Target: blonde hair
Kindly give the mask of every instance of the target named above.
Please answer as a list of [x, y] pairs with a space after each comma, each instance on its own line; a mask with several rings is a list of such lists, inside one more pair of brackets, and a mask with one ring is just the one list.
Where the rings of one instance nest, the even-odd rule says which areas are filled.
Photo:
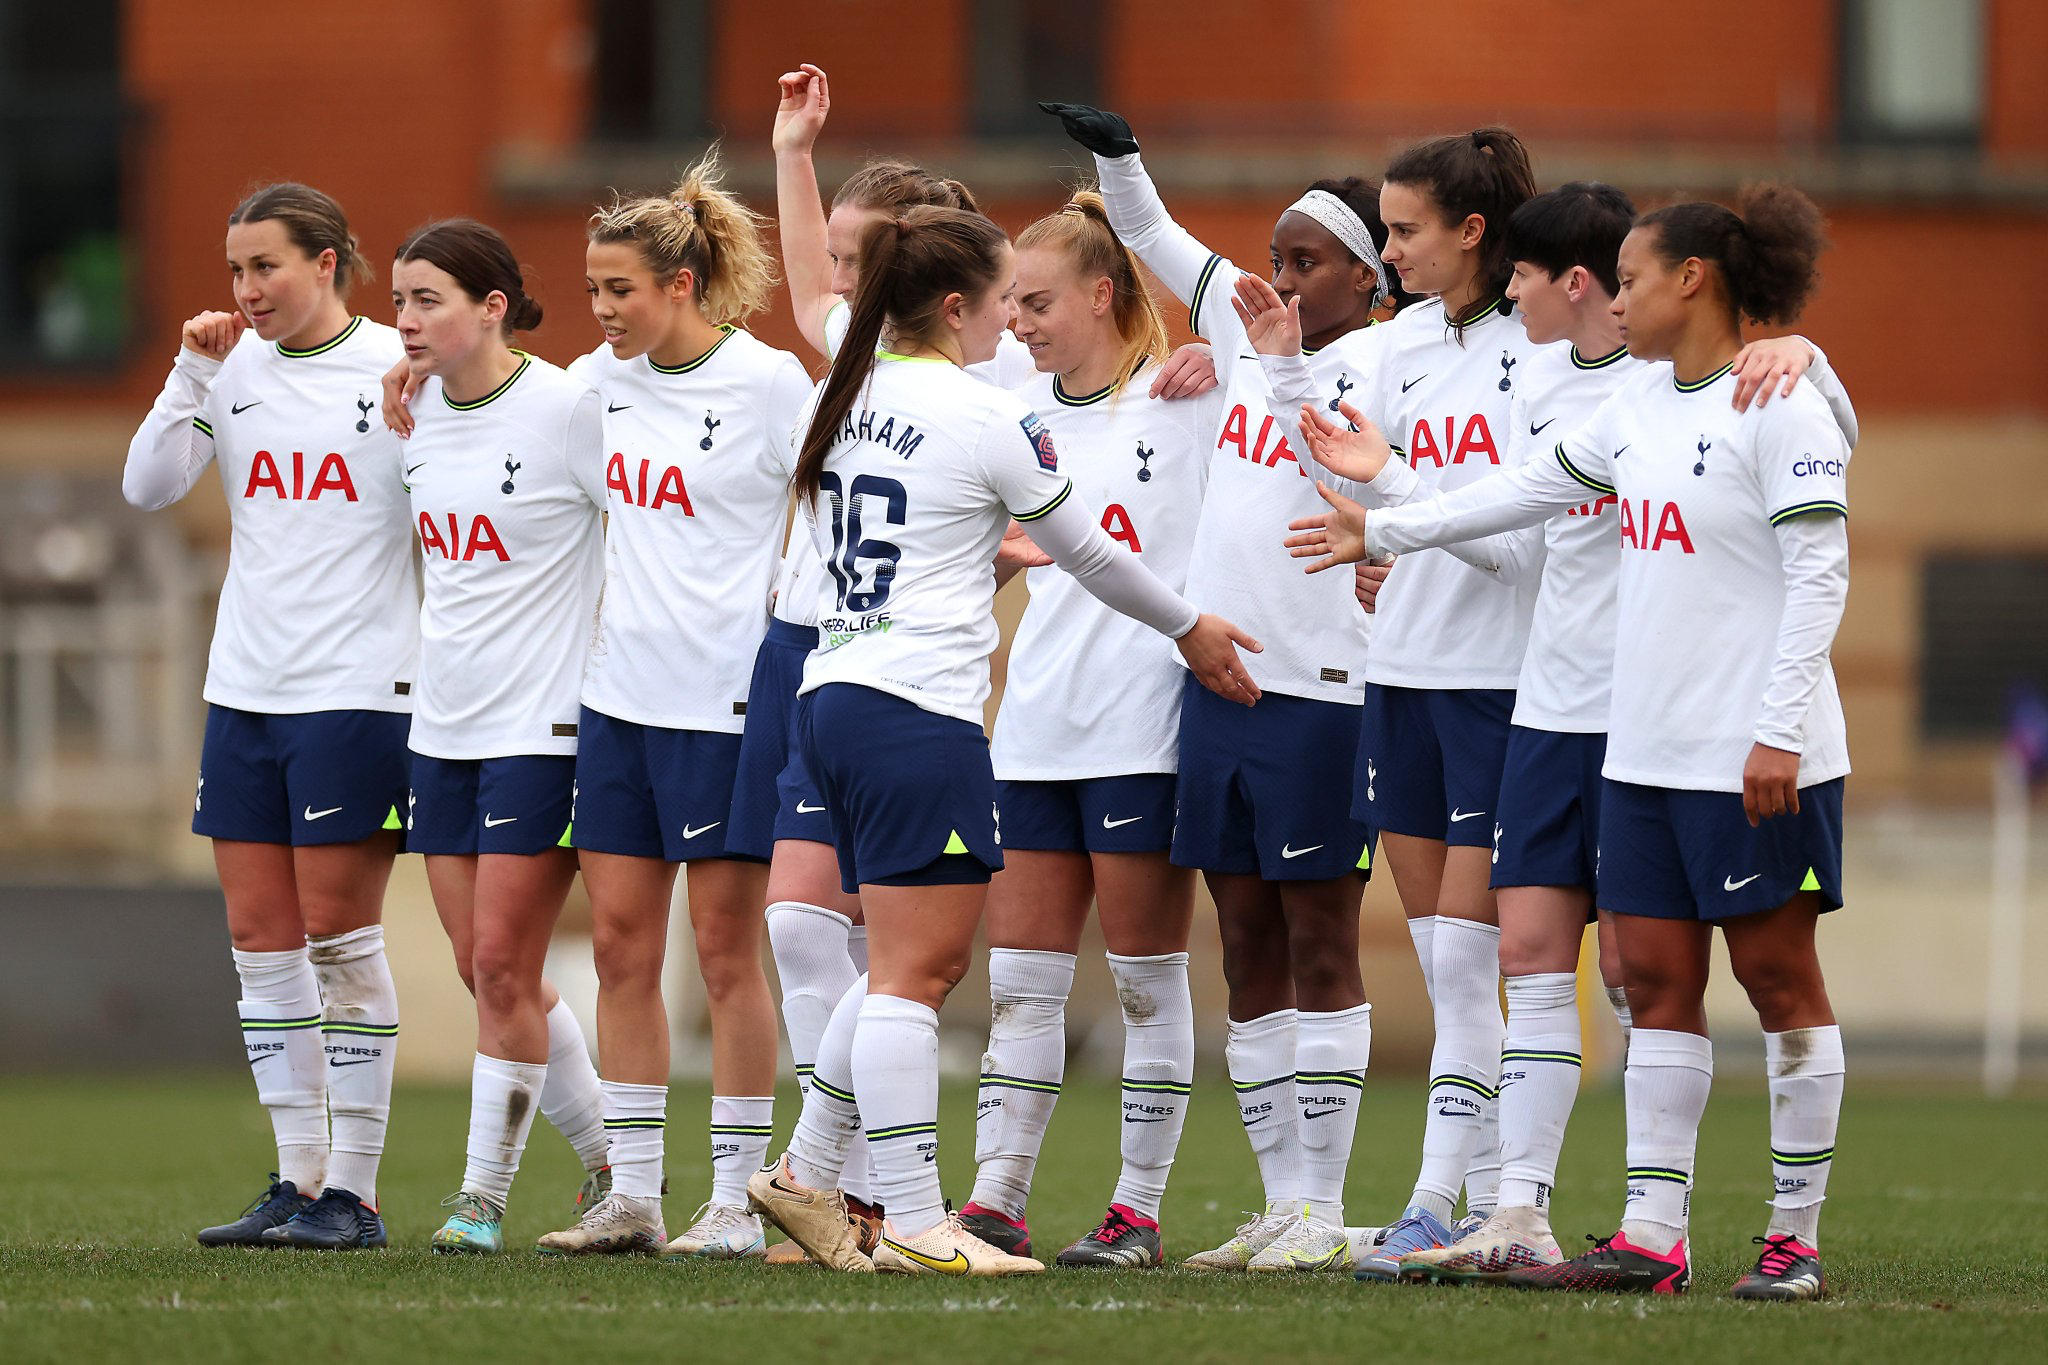
[[1136, 256], [1113, 231], [1102, 195], [1094, 188], [1080, 188], [1059, 211], [1035, 221], [1017, 237], [1017, 248], [1058, 248], [1085, 278], [1108, 277], [1113, 289], [1112, 316], [1123, 342], [1118, 362], [1119, 388], [1147, 359], [1164, 360], [1170, 347], [1167, 330], [1158, 304], [1144, 284]]
[[591, 243], [631, 243], [656, 276], [670, 281], [685, 268], [693, 272], [700, 310], [711, 323], [737, 325], [767, 307], [778, 281], [773, 258], [763, 242], [763, 218], [721, 187], [722, 169], [715, 143], [668, 194], [627, 199], [618, 196], [590, 217], [586, 233]]

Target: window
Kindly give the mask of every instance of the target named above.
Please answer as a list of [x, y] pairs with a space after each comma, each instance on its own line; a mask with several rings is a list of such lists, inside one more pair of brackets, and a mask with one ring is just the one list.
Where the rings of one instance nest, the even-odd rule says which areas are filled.
[[1927, 561], [1923, 579], [1921, 677], [1921, 733], [1931, 739], [1981, 739], [2002, 734], [2010, 690], [2022, 682], [2048, 688], [2048, 555], [2038, 554], [1936, 555]]
[[128, 336], [130, 313], [128, 270], [122, 231], [122, 154], [126, 122], [119, 90], [119, 0], [69, 0], [63, 4], [0, 0], [0, 368], [15, 369], [103, 364], [117, 358]]
[[1933, 145], [1974, 146], [1980, 137], [1984, 100], [1984, 0], [1842, 0], [1841, 134], [1845, 141], [1883, 145]]
[[706, 58], [711, 49], [711, 0], [598, 0], [593, 7], [597, 52], [594, 68], [603, 78], [594, 82], [594, 132], [602, 141], [689, 141], [712, 135], [708, 109], [709, 76]]
[[1099, 67], [1098, 49], [1105, 21], [1102, 0], [981, 0], [972, 7], [971, 47], [973, 131], [985, 137], [1048, 136], [1048, 122], [1034, 104], [1040, 99], [1087, 103], [1098, 103]]

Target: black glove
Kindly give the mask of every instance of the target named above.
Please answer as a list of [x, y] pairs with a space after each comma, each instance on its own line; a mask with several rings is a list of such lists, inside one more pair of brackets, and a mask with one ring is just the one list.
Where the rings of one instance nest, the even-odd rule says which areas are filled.
[[1127, 121], [1120, 115], [1084, 104], [1040, 102], [1038, 108], [1060, 119], [1068, 136], [1092, 153], [1108, 158], [1117, 158], [1137, 153], [1139, 146]]

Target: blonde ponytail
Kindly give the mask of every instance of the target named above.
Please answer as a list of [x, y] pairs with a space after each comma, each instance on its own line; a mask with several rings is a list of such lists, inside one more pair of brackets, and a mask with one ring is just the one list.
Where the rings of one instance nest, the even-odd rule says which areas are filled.
[[1148, 358], [1163, 362], [1169, 350], [1167, 329], [1157, 302], [1146, 287], [1136, 255], [1114, 234], [1102, 195], [1093, 188], [1077, 189], [1062, 209], [1031, 224], [1017, 237], [1017, 248], [1057, 248], [1085, 279], [1108, 278], [1113, 289], [1112, 315], [1122, 340], [1117, 369], [1119, 388]]
[[741, 326], [749, 316], [766, 308], [778, 281], [773, 258], [763, 241], [763, 218], [721, 187], [722, 169], [715, 144], [666, 195], [615, 199], [590, 217], [586, 234], [592, 243], [631, 243], [658, 278], [672, 279], [686, 268], [693, 273], [699, 307], [708, 322]]

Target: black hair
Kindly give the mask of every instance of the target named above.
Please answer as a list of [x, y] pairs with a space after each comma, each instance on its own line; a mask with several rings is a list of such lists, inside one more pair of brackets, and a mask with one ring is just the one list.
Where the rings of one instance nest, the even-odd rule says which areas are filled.
[[447, 272], [471, 299], [481, 302], [494, 292], [503, 294], [508, 303], [502, 326], [506, 336], [538, 327], [542, 319], [542, 306], [525, 292], [522, 271], [507, 241], [494, 229], [473, 219], [459, 218], [431, 222], [408, 236], [395, 253], [394, 262], [423, 260]]
[[[1339, 199], [1359, 217], [1377, 251], [1384, 252], [1389, 234], [1380, 211], [1380, 186], [1373, 181], [1357, 176], [1320, 179], [1307, 186], [1304, 193], [1319, 191], [1328, 193]], [[1380, 270], [1387, 296], [1397, 309], [1414, 301], [1416, 297], [1401, 288], [1398, 273], [1382, 264]]]
[[1535, 194], [1534, 178], [1526, 148], [1510, 129], [1488, 126], [1465, 134], [1434, 138], [1404, 150], [1387, 166], [1385, 182], [1414, 185], [1425, 191], [1447, 223], [1456, 224], [1475, 214], [1485, 221], [1479, 249], [1479, 289], [1471, 301], [1447, 321], [1458, 331], [1494, 310], [1512, 273], [1505, 247], [1506, 226], [1515, 209]]
[[1624, 191], [1602, 182], [1571, 182], [1532, 197], [1513, 212], [1508, 225], [1506, 249], [1509, 262], [1523, 262], [1542, 269], [1554, 280], [1576, 266], [1583, 267], [1612, 295], [1618, 294], [1617, 262], [1620, 245], [1635, 221], [1635, 206]]
[[1669, 265], [1692, 257], [1713, 263], [1722, 271], [1731, 306], [1739, 316], [1762, 324], [1783, 324], [1796, 319], [1818, 283], [1817, 258], [1828, 245], [1825, 220], [1817, 206], [1804, 193], [1784, 184], [1768, 183], [1745, 187], [1735, 210], [1710, 202], [1684, 202], [1657, 209], [1639, 219], [1636, 226], [1656, 229], [1655, 251]]

